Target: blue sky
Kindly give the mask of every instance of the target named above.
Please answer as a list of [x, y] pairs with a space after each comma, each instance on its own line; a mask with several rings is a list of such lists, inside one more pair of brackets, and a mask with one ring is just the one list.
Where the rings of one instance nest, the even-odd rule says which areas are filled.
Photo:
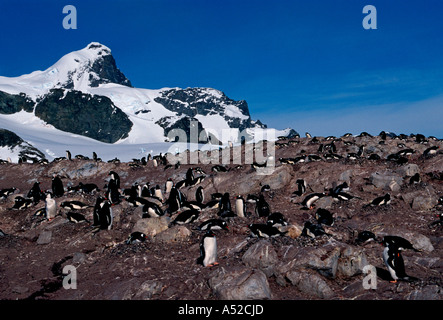
[[[92, 41], [100, 42], [111, 48], [118, 66], [136, 87], [155, 89], [165, 87], [211, 87], [221, 90], [234, 99], [247, 101], [253, 118], [280, 129], [290, 126], [302, 134], [307, 131], [314, 135], [339, 135], [349, 132], [357, 134], [364, 130], [377, 135], [382, 130], [400, 133], [421, 133], [443, 138], [443, 6], [442, 0], [411, 1], [389, 0], [276, 0], [272, 1], [250, 0], [156, 0], [132, 1], [113, 0], [105, 1], [17, 1], [5, 0], [0, 3], [0, 76], [15, 76], [48, 68], [66, 53], [83, 48]], [[77, 7], [77, 30], [65, 30], [62, 25], [63, 15], [62, 10], [67, 3]], [[377, 30], [365, 30], [362, 25], [363, 9], [367, 5], [374, 5], [377, 10]]]

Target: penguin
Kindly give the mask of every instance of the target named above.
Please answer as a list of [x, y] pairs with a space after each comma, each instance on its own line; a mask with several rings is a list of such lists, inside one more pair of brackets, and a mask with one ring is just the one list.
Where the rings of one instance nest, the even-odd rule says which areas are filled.
[[190, 186], [194, 186], [201, 183], [206, 177], [204, 176], [201, 176], [194, 178], [189, 185]]
[[8, 196], [14, 193], [17, 189], [14, 187], [10, 188], [2, 189], [0, 192], [0, 197], [2, 200], [6, 200]]
[[439, 146], [433, 146], [428, 148], [423, 152], [423, 156], [425, 157], [429, 157], [437, 154], [438, 152]]
[[306, 138], [312, 138], [312, 135], [308, 132], [305, 133]]
[[421, 182], [421, 179], [419, 173], [417, 173], [413, 175], [409, 180], [409, 184], [416, 184]]
[[93, 160], [97, 162], [98, 161], [98, 157], [96, 152], [94, 150], [93, 153]]
[[285, 234], [285, 232], [281, 232], [278, 228], [274, 227], [269, 224], [249, 224], [248, 227], [250, 229], [252, 237], [267, 238], [281, 236]]
[[34, 204], [38, 203], [40, 200], [44, 200], [45, 199], [45, 195], [44, 194], [41, 190], [40, 188], [40, 184], [37, 180], [37, 182], [35, 182], [33, 186], [30, 190], [27, 195], [28, 198], [31, 198]]
[[405, 271], [405, 267], [403, 258], [401, 254], [401, 250], [398, 248], [396, 244], [389, 241], [385, 241], [384, 238], [382, 242], [385, 247], [383, 251], [383, 259], [386, 266], [390, 274], [392, 279], [391, 283], [395, 283], [399, 280], [410, 281], [418, 280], [417, 278], [411, 277], [407, 275]]
[[255, 203], [256, 205], [257, 201], [258, 203], [259, 197], [253, 194], [248, 194], [246, 200], [249, 203]]
[[308, 221], [306, 221], [301, 235], [306, 236], [313, 238], [318, 237], [316, 236], [328, 235], [320, 224], [314, 224]]
[[14, 204], [12, 208], [10, 209], [18, 209], [20, 210], [25, 209], [29, 207], [33, 204], [33, 200], [30, 198], [25, 198], [21, 196], [16, 196], [14, 200]]
[[118, 184], [119, 183], [118, 180], [113, 179], [112, 178], [108, 184], [108, 186], [106, 195], [107, 199], [112, 203], [110, 204], [116, 204], [120, 203], [120, 194]]
[[179, 214], [177, 216], [171, 224], [172, 225], [176, 224], [180, 224], [181, 225], [190, 223], [195, 221], [199, 216], [199, 211], [194, 209], [190, 209], [182, 212]]
[[386, 246], [390, 246], [394, 248], [394, 246], [397, 250], [401, 251], [408, 250], [406, 249], [412, 250], [416, 252], [420, 251], [415, 248], [414, 248], [412, 244], [407, 240], [406, 239], [399, 236], [395, 236], [389, 235], [388, 236], [384, 236], [382, 240], [382, 244]]
[[85, 222], [89, 222], [85, 217], [85, 216], [75, 211], [71, 211], [66, 214], [67, 215], [67, 219], [71, 222], [76, 223]]
[[340, 192], [342, 191], [339, 192], [330, 194], [332, 197], [338, 200], [344, 201], [348, 201], [354, 198], [355, 198], [362, 199], [356, 196], [353, 196], [344, 192]]
[[204, 196], [203, 187], [201, 186], [199, 186], [196, 191], [195, 196], [197, 202], [202, 204], [204, 201]]
[[108, 175], [112, 176], [110, 177], [112, 178], [110, 179], [115, 181], [115, 186], [116, 184], [117, 189], [120, 189], [120, 178], [118, 174], [114, 171], [110, 171]]
[[389, 193], [388, 193], [383, 196], [375, 198], [370, 204], [372, 206], [378, 206], [385, 205], [389, 205], [391, 201], [391, 198]]
[[185, 180], [182, 180], [176, 183], [175, 187], [178, 189], [183, 188], [181, 187], [186, 186], [186, 182], [188, 182], [184, 179]]
[[53, 199], [52, 194], [49, 192], [48, 191], [46, 196], [45, 203], [45, 216], [48, 221], [51, 221], [57, 214], [57, 208], [55, 199]]
[[218, 215], [224, 217], [226, 217], [233, 216], [232, 207], [231, 209], [230, 194], [228, 193], [224, 193], [219, 203], [219, 210]]
[[313, 209], [314, 205], [314, 202], [321, 198], [325, 196], [325, 193], [314, 193], [307, 195], [304, 199], [300, 204], [302, 205], [304, 209]]
[[211, 199], [214, 200], [220, 201], [222, 199], [223, 195], [222, 193], [216, 192], [217, 193], [212, 193], [211, 195]]
[[82, 202], [75, 200], [71, 200], [73, 201], [65, 201], [60, 204], [60, 208], [61, 207], [65, 209], [78, 210], [80, 210], [92, 207]]
[[43, 218], [46, 214], [46, 208], [44, 207], [39, 209], [34, 213], [34, 216], [43, 216]]
[[266, 192], [271, 190], [270, 186], [266, 184], [267, 185], [263, 185], [261, 189], [261, 192]]
[[193, 169], [192, 168], [188, 168], [188, 171], [187, 169], [185, 177], [186, 185], [188, 185], [189, 186], [194, 179]]
[[330, 211], [322, 208], [317, 209], [317, 210], [315, 214], [315, 218], [317, 219], [318, 224], [323, 224], [328, 226], [332, 226], [334, 224], [334, 220], [333, 215]]
[[165, 184], [165, 193], [169, 194], [170, 193], [172, 188], [174, 184], [171, 178], [168, 178], [168, 179]]
[[260, 217], [268, 217], [271, 212], [270, 213], [270, 209], [269, 205], [264, 198], [263, 194], [260, 194], [258, 201], [257, 200], [255, 211], [259, 218]]
[[216, 165], [212, 167], [211, 170], [211, 171], [218, 172], [226, 172], [229, 170], [224, 166], [220, 165]]
[[66, 160], [67, 158], [70, 162], [72, 160], [71, 153], [69, 150], [66, 150]]
[[95, 227], [100, 226], [100, 217], [99, 213], [101, 208], [100, 204], [104, 201], [105, 201], [105, 198], [101, 196], [98, 196], [96, 200], [96, 201], [93, 212], [93, 225], [91, 226]]
[[127, 198], [126, 199], [126, 200], [131, 206], [136, 207], [143, 206], [149, 203], [150, 203], [150, 201], [146, 199], [141, 197], [131, 196]]
[[101, 230], [110, 230], [112, 227], [113, 219], [113, 215], [110, 201], [108, 200], [103, 200], [99, 205], [98, 213], [99, 219], [99, 225]]
[[197, 228], [202, 231], [211, 230], [229, 230], [227, 223], [227, 222], [221, 219], [210, 219], [200, 224], [201, 225]]
[[269, 225], [277, 228], [287, 226], [288, 224], [285, 220], [285, 219], [282, 213], [278, 212], [274, 212], [268, 216], [267, 223]]
[[59, 175], [55, 174], [54, 174], [52, 179], [52, 183], [51, 188], [52, 186], [52, 192], [55, 198], [56, 197], [60, 197], [64, 195], [64, 189], [62, 181]]
[[236, 198], [235, 204], [236, 214], [239, 217], [245, 218], [246, 208], [246, 203], [244, 199], [241, 195], [238, 195]]
[[215, 235], [211, 230], [208, 230], [202, 238], [200, 245], [200, 256], [197, 260], [197, 264], [201, 264], [205, 267], [210, 267], [218, 265], [217, 258], [217, 243]]
[[149, 217], [159, 217], [164, 215], [163, 209], [154, 203], [150, 202], [148, 202], [143, 206], [142, 211], [143, 213], [142, 218]]
[[160, 200], [162, 203], [164, 199], [163, 196], [162, 191], [159, 185], [156, 185], [154, 193], [154, 196], [160, 199]]
[[126, 239], [126, 244], [134, 244], [138, 243], [145, 242], [147, 238], [146, 234], [145, 234], [141, 232], [136, 231], [136, 232], [131, 233], [127, 240]]
[[170, 192], [169, 197], [167, 201], [168, 205], [169, 205], [167, 211], [171, 214], [179, 210], [181, 207], [182, 206], [181, 193], [176, 187], [172, 187]]
[[305, 180], [301, 179], [297, 179], [296, 182], [297, 186], [297, 190], [292, 193], [294, 195], [298, 196], [302, 196], [306, 191], [307, 185]]
[[78, 186], [79, 190], [83, 193], [90, 194], [94, 192], [100, 191], [100, 190], [96, 184], [92, 183], [88, 183], [84, 184], [81, 182], [79, 182]]
[[370, 231], [366, 231], [366, 230], [358, 233], [356, 240], [355, 239], [356, 244], [362, 245], [376, 240], [376, 237], [374, 233]]

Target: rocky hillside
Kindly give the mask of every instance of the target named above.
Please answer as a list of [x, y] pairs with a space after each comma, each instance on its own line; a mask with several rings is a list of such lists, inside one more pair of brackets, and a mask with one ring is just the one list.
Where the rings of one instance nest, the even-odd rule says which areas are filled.
[[[41, 164], [4, 164], [0, 166], [0, 188], [16, 188], [13, 194], [4, 195], [0, 209], [0, 299], [151, 299], [170, 300], [261, 299], [285, 300], [314, 299], [345, 300], [352, 299], [407, 300], [424, 299], [441, 300], [443, 281], [443, 253], [442, 224], [434, 223], [443, 211], [443, 166], [442, 141], [421, 135], [399, 136], [382, 134], [374, 137], [364, 133], [357, 136], [300, 138], [284, 139], [275, 142], [275, 167], [264, 175], [258, 165], [230, 163], [226, 172], [210, 164], [192, 164], [170, 165], [157, 161], [122, 163], [75, 159]], [[142, 207], [133, 207], [122, 193], [136, 183], [162, 186], [163, 200], [152, 200], [167, 210], [165, 184], [169, 177], [176, 184], [184, 180], [189, 168], [193, 168], [194, 177], [205, 176], [203, 180], [191, 186], [186, 184], [179, 189], [190, 201], [194, 201], [196, 189], [202, 185], [207, 205], [214, 193], [229, 193], [232, 210], [236, 211], [236, 196], [263, 195], [272, 213], [280, 211], [289, 225], [280, 228], [282, 234], [272, 238], [254, 237], [248, 225], [268, 222], [266, 217], [257, 216], [255, 203], [247, 203], [246, 217], [225, 217], [229, 230], [215, 230], [219, 265], [207, 268], [195, 263], [200, 254], [199, 245], [204, 232], [197, 229], [201, 223], [211, 218], [220, 218], [218, 208], [203, 208], [197, 220], [181, 225], [171, 224], [179, 212], [167, 213], [159, 218], [143, 217]], [[72, 191], [56, 199], [58, 214], [51, 222], [34, 213], [45, 206], [43, 200], [24, 209], [11, 209], [17, 196], [26, 196], [36, 180], [42, 191], [51, 189], [51, 179], [55, 173], [61, 177], [65, 190], [83, 183], [95, 183], [101, 190], [91, 194]], [[383, 247], [378, 243], [385, 235], [397, 235], [409, 240], [418, 251], [406, 250], [403, 254], [407, 274], [418, 279], [392, 283], [382, 258]], [[91, 227], [93, 208], [98, 196], [104, 194], [110, 171], [116, 171], [120, 177], [121, 202], [112, 206], [114, 220], [111, 230], [97, 230]], [[71, 210], [59, 207], [63, 201], [79, 200], [90, 206], [76, 211], [84, 215], [88, 222], [75, 223], [68, 220]], [[63, 289], [63, 269], [67, 266], [74, 266], [77, 278], [77, 289]], [[321, 207], [333, 213], [333, 226], [317, 225], [316, 214]], [[377, 270], [376, 288], [364, 288], [366, 274], [362, 271], [368, 264]], [[143, 232], [148, 236], [145, 242], [126, 244], [127, 237], [135, 231]], [[359, 242], [358, 237], [363, 230], [373, 232], [377, 241]], [[300, 203], [311, 193], [321, 193], [321, 198], [306, 207]], [[323, 228], [324, 233], [312, 234], [305, 229], [306, 221]], [[390, 204], [371, 205], [373, 199], [390, 194]], [[299, 178], [307, 182], [306, 189], [297, 194]]]

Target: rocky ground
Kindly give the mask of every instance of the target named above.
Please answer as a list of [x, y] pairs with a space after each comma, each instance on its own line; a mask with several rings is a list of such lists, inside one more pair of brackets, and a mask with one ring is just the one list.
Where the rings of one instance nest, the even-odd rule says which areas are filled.
[[[155, 166], [151, 160], [147, 165], [133, 166], [127, 163], [111, 163], [77, 159], [43, 164], [0, 164], [0, 189], [15, 187], [16, 191], [1, 202], [0, 209], [0, 299], [150, 299], [171, 300], [257, 299], [290, 300], [311, 299], [442, 300], [443, 242], [441, 225], [430, 226], [442, 209], [437, 200], [443, 196], [443, 155], [440, 151], [443, 142], [432, 139], [422, 141], [415, 136], [408, 136], [401, 139], [361, 136], [330, 139], [320, 137], [276, 141], [275, 169], [263, 176], [248, 163], [240, 167], [230, 163], [228, 172], [215, 172], [210, 169], [214, 164], [182, 165], [178, 167]], [[216, 231], [219, 266], [207, 267], [196, 264], [202, 232], [196, 228], [201, 222], [218, 215], [218, 209], [203, 209], [197, 221], [183, 226], [168, 226], [173, 217], [142, 218], [141, 207], [133, 208], [126, 200], [112, 207], [115, 218], [112, 229], [95, 233], [88, 222], [74, 223], [65, 218], [69, 210], [58, 208], [59, 215], [49, 222], [33, 214], [44, 205], [44, 201], [23, 210], [12, 210], [15, 196], [27, 194], [35, 181], [39, 181], [42, 190], [50, 189], [53, 173], [61, 175], [65, 188], [83, 183], [96, 183], [103, 190], [112, 169], [121, 176], [121, 189], [129, 188], [136, 182], [163, 186], [169, 177], [176, 183], [184, 178], [188, 168], [200, 166], [207, 176], [199, 185], [180, 189], [190, 200], [194, 200], [196, 187], [203, 186], [207, 202], [213, 192], [229, 192], [233, 209], [236, 195], [259, 194], [263, 185], [270, 185], [270, 190], [263, 193], [273, 212], [281, 212], [289, 223], [286, 234], [270, 239], [252, 237], [247, 224], [267, 222], [255, 214], [255, 204], [248, 204], [247, 211], [251, 213], [247, 218], [234, 217], [228, 220], [229, 230]], [[419, 252], [407, 251], [403, 253], [407, 274], [420, 279], [413, 282], [402, 281], [391, 283], [382, 259], [382, 246], [376, 242], [356, 244], [357, 233], [365, 230], [372, 231], [380, 239], [385, 235], [399, 235], [409, 240]], [[313, 209], [304, 210], [299, 203], [310, 193], [326, 191], [343, 182], [347, 182], [351, 188], [346, 192], [356, 197], [348, 201], [326, 196], [317, 201]], [[335, 223], [332, 227], [324, 226], [327, 235], [311, 237], [300, 234], [306, 221], [314, 222], [317, 208], [325, 208], [334, 214]], [[57, 202], [76, 199], [94, 206], [98, 194], [65, 193]], [[277, 159], [319, 154], [321, 160], [285, 164]], [[377, 269], [376, 288], [368, 289], [363, 285], [371, 273], [362, 272], [367, 264]], [[144, 231], [149, 238], [142, 243], [128, 245], [124, 242], [133, 231]], [[387, 193], [391, 195], [391, 204], [382, 206], [367, 206], [372, 200]], [[297, 179], [304, 179], [309, 186], [301, 197], [294, 196]], [[64, 276], [72, 278], [75, 272], [77, 289], [64, 289], [63, 284]], [[341, 159], [326, 160], [324, 155], [330, 153], [332, 140]], [[413, 154], [387, 160], [388, 156], [410, 148], [414, 150]], [[361, 145], [366, 146], [362, 156], [355, 159], [348, 158], [348, 154], [357, 153]], [[424, 150], [438, 145], [437, 154], [424, 156]], [[91, 222], [93, 208], [79, 210]], [[417, 172], [422, 180], [411, 184], [410, 179]], [[368, 160], [371, 154], [379, 154], [380, 160]], [[62, 271], [67, 266], [73, 266], [75, 271]], [[320, 144], [327, 148], [319, 153]]]

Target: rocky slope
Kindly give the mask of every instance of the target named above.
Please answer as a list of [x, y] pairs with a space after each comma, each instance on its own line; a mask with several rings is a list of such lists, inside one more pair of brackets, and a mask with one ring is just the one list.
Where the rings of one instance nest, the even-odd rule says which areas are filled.
[[[0, 299], [197, 299], [263, 299], [284, 300], [317, 299], [442, 300], [443, 253], [442, 225], [432, 224], [442, 212], [443, 180], [443, 166], [442, 141], [417, 135], [395, 137], [362, 135], [356, 136], [282, 139], [275, 144], [275, 168], [264, 174], [258, 166], [229, 164], [227, 172], [211, 170], [214, 164], [183, 164], [179, 166], [154, 165], [152, 160], [147, 163], [112, 163], [78, 159], [40, 164], [4, 164], [0, 166], [0, 188], [18, 188], [1, 202], [0, 214]], [[93, 206], [98, 194], [103, 194], [111, 169], [121, 176], [121, 189], [130, 188], [134, 183], [164, 186], [169, 177], [176, 183], [184, 179], [188, 168], [199, 166], [205, 174], [194, 171], [195, 176], [205, 175], [205, 179], [196, 186], [185, 186], [180, 189], [190, 200], [194, 200], [197, 187], [203, 186], [206, 204], [214, 192], [229, 193], [234, 211], [236, 195], [262, 194], [273, 212], [281, 212], [289, 224], [284, 235], [269, 239], [252, 237], [248, 224], [266, 222], [266, 218], [259, 218], [255, 212], [255, 204], [247, 203], [247, 217], [226, 218], [230, 230], [216, 230], [219, 266], [207, 268], [197, 264], [200, 240], [204, 233], [196, 228], [205, 220], [218, 217], [218, 209], [203, 209], [197, 221], [183, 225], [169, 225], [176, 215], [142, 219], [142, 207], [133, 207], [122, 198], [122, 203], [113, 206], [114, 222], [111, 230], [93, 231], [90, 222], [72, 223], [67, 218], [68, 210], [60, 208], [60, 202], [76, 199]], [[15, 197], [27, 194], [35, 181], [39, 181], [42, 190], [50, 189], [52, 174], [60, 174], [65, 188], [83, 183], [95, 183], [102, 190], [95, 194], [67, 193], [57, 200], [59, 215], [50, 222], [33, 214], [45, 205], [42, 201], [26, 209], [12, 211]], [[399, 235], [409, 240], [419, 252], [407, 251], [403, 253], [407, 274], [416, 277], [417, 281], [391, 283], [382, 259], [382, 246], [375, 241], [364, 244], [356, 242], [358, 234], [364, 230], [373, 232], [379, 241], [384, 235]], [[335, 224], [323, 227], [327, 235], [312, 237], [302, 234], [305, 221], [316, 222], [315, 213], [321, 207], [333, 213]], [[63, 289], [63, 269], [66, 265], [76, 267], [77, 289]], [[350, 187], [346, 193], [355, 197], [348, 201], [334, 198], [328, 191], [345, 181]], [[362, 271], [367, 264], [377, 269], [376, 288], [365, 289], [364, 282], [367, 275]], [[307, 194], [326, 192], [325, 196], [315, 202], [313, 209], [305, 209], [300, 204]], [[146, 241], [138, 244], [125, 244], [132, 231], [144, 231], [148, 237]], [[390, 205], [368, 206], [373, 199], [388, 193], [392, 196]], [[298, 178], [307, 181], [307, 190], [300, 196], [294, 195]], [[92, 222], [92, 207], [78, 211]], [[432, 146], [437, 147], [435, 154], [427, 154]]]

